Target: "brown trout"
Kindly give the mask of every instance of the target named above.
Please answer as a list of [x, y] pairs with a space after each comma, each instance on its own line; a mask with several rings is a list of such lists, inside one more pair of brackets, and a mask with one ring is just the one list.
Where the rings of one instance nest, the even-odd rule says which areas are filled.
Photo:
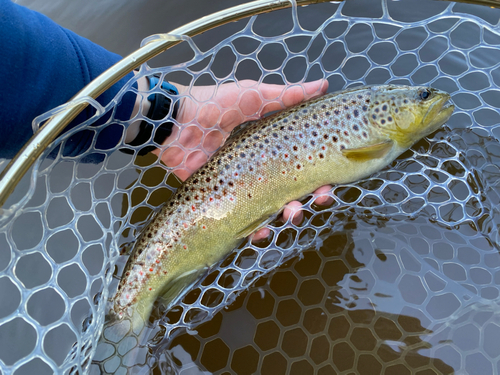
[[149, 318], [154, 301], [162, 294], [171, 303], [177, 298], [184, 288], [195, 280], [201, 271], [214, 264], [238, 245], [239, 241], [263, 226], [288, 202], [299, 199], [322, 185], [349, 183], [366, 177], [386, 166], [421, 138], [433, 132], [448, 120], [454, 109], [448, 94], [431, 88], [400, 86], [358, 87], [357, 88], [330, 94], [300, 104], [246, 126], [230, 137], [205, 165], [188, 179], [169, 200], [140, 236], [127, 263], [113, 303], [113, 311], [119, 318], [128, 316], [135, 328]]

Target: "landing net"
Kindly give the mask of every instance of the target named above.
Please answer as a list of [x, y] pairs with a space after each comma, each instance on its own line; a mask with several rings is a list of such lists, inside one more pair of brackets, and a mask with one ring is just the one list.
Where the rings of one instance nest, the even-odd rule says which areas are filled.
[[[500, 49], [499, 10], [470, 5], [428, 1], [362, 2], [319, 4], [260, 15], [221, 28], [231, 34], [214, 46], [212, 31], [184, 42], [165, 53], [172, 65], [159, 68], [144, 66], [106, 108], [94, 104], [97, 115], [61, 137], [47, 149], [5, 206], [0, 223], [0, 371], [6, 374], [85, 373], [276, 374], [411, 373], [498, 373], [500, 353], [500, 257], [498, 253], [500, 130]], [[145, 339], [139, 342], [137, 331], [117, 337], [104, 321], [109, 299], [114, 293], [129, 250], [142, 228], [179, 185], [171, 170], [152, 155], [137, 156], [138, 149], [122, 143], [111, 149], [102, 149], [98, 137], [108, 131], [123, 133], [130, 122], [114, 118], [115, 106], [140, 77], [154, 75], [189, 86], [217, 85], [248, 79], [266, 83], [292, 84], [326, 78], [332, 91], [363, 84], [395, 83], [432, 86], [450, 92], [457, 109], [446, 126], [414, 146], [382, 172], [358, 183], [333, 187], [329, 194], [335, 201], [327, 207], [315, 206], [313, 196], [304, 200], [305, 219], [299, 224], [274, 222], [271, 238], [257, 245], [246, 242], [213, 269], [177, 305], [166, 313], [157, 305]], [[218, 124], [181, 124], [174, 120], [177, 137], [168, 147], [185, 156], [176, 168], [185, 168], [187, 159], [212, 154], [206, 138], [226, 138], [229, 132]], [[64, 154], [64, 144], [85, 128], [92, 144], [76, 156]], [[200, 143], [184, 146], [180, 140], [187, 126], [197, 134]], [[200, 100], [187, 93], [171, 99]], [[216, 105], [212, 97], [203, 99], [203, 105]], [[261, 98], [263, 106], [280, 98]], [[134, 150], [134, 156], [120, 152], [121, 147]], [[157, 87], [143, 96], [159, 92]]]

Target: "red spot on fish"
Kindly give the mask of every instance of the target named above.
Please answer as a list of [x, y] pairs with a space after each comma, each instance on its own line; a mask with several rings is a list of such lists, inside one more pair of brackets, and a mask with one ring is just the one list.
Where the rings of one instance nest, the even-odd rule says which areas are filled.
[[210, 196], [209, 201], [211, 201], [212, 203], [213, 199], [212, 196], [211, 198]]
[[182, 247], [185, 249], [187, 249], [187, 246], [185, 245]]
[[263, 179], [260, 177], [257, 179], [260, 181]]
[[231, 196], [230, 199], [229, 197], [230, 201], [234, 201], [234, 200]]
[[323, 151], [324, 150], [327, 148], [324, 146], [321, 147]]
[[286, 159], [287, 158], [290, 156], [287, 154], [284, 155]]
[[158, 259], [157, 258], [156, 263], [160, 263], [160, 260]]
[[192, 211], [196, 211], [196, 208], [193, 204], [192, 207]]
[[188, 228], [188, 224], [184, 222], [183, 225], [185, 228]]
[[238, 176], [238, 173], [237, 172], [233, 175]]
[[265, 158], [265, 154], [262, 154], [261, 157], [264, 158]]
[[149, 290], [150, 291], [153, 289], [150, 287]]
[[312, 156], [309, 156], [308, 159], [311, 160], [312, 160]]
[[149, 271], [152, 272], [153, 272], [153, 268], [149, 268]]
[[141, 272], [140, 270], [139, 273], [142, 277], [143, 273], [142, 270]]

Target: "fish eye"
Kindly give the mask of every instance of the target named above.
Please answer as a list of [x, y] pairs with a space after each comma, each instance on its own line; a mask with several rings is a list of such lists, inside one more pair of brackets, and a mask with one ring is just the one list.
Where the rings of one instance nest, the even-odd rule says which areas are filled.
[[421, 100], [425, 100], [429, 99], [432, 95], [432, 93], [429, 89], [425, 89], [421, 91], [420, 90], [419, 97]]

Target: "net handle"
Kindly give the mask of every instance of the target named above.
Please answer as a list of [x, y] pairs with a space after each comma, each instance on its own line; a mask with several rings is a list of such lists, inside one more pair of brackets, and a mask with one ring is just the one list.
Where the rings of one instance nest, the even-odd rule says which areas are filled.
[[[43, 125], [22, 148], [6, 167], [0, 175], [0, 207], [2, 207], [21, 179], [47, 147], [78, 114], [88, 106], [87, 98], [96, 98], [105, 91], [129, 73], [152, 58], [181, 42], [181, 36], [192, 37], [215, 27], [247, 17], [258, 14], [291, 7], [294, 2], [293, 0], [257, 0], [252, 2], [232, 7], [201, 18], [178, 28], [167, 34], [160, 34], [148, 39], [147, 44], [127, 56], [105, 71], [86, 86], [71, 99], [62, 111], [56, 114]], [[330, 1], [328, 0], [296, 0], [295, 3], [299, 6]]]

